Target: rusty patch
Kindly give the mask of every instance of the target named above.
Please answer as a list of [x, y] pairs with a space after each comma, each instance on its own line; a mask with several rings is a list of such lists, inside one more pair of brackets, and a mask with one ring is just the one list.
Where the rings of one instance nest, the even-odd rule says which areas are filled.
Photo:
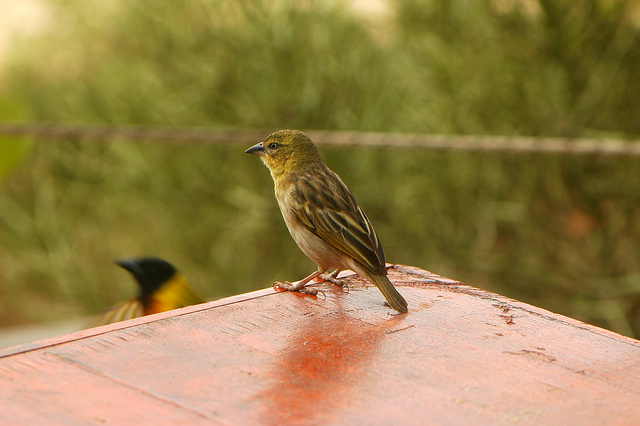
[[514, 319], [514, 315], [513, 314], [509, 315], [497, 315], [504, 320], [507, 325], [513, 325], [515, 324]]
[[502, 303], [495, 303], [491, 305], [501, 310], [504, 313], [508, 313], [511, 309], [509, 305]]

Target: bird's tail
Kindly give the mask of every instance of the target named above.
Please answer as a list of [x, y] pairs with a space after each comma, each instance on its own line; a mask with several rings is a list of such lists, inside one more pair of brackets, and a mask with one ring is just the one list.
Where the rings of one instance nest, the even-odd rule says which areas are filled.
[[407, 302], [403, 297], [397, 290], [390, 281], [386, 275], [371, 275], [369, 278], [378, 288], [384, 296], [386, 300], [392, 308], [401, 313], [406, 313], [408, 309], [407, 308]]

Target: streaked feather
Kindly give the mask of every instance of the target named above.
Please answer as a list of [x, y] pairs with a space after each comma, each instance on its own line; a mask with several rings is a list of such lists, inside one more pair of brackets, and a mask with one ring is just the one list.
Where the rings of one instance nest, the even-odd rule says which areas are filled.
[[138, 297], [135, 297], [118, 303], [103, 313], [98, 315], [88, 324], [88, 328], [104, 325], [139, 317], [144, 315], [144, 311], [143, 306]]
[[297, 179], [295, 183], [296, 187], [295, 194], [297, 202], [292, 204], [296, 219], [311, 232], [341, 252], [352, 258], [372, 273], [379, 273], [381, 267], [385, 266], [385, 257], [377, 236], [367, 217], [357, 203], [349, 190], [336, 174], [327, 168], [324, 174], [313, 173], [310, 179]]

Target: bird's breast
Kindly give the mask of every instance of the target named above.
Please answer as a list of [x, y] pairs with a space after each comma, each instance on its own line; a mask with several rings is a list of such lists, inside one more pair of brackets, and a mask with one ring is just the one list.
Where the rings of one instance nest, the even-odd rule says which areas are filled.
[[316, 235], [303, 224], [299, 220], [295, 212], [291, 207], [291, 201], [286, 199], [286, 192], [281, 192], [280, 196], [276, 196], [285, 223], [292, 237], [303, 253], [318, 265], [322, 269], [332, 269], [337, 268], [344, 269], [348, 268], [346, 261], [336, 249]]

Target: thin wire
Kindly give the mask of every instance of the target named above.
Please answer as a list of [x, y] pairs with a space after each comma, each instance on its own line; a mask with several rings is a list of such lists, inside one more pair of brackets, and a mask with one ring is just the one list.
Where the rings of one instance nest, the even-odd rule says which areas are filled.
[[[544, 153], [586, 155], [590, 154], [640, 156], [640, 140], [627, 140], [608, 138], [540, 138], [516, 136], [479, 136], [365, 132], [312, 130], [305, 132], [318, 144], [342, 146], [365, 146], [418, 148], [436, 150], [455, 150], [497, 152]], [[137, 126], [107, 125], [83, 125], [40, 123], [6, 123], [0, 123], [0, 135], [27, 136], [60, 139], [77, 139], [101, 141], [120, 139], [128, 139], [152, 141], [165, 141], [175, 143], [196, 143], [211, 144], [235, 142], [252, 143], [263, 140], [270, 131], [257, 129], [225, 129], [185, 127]]]

